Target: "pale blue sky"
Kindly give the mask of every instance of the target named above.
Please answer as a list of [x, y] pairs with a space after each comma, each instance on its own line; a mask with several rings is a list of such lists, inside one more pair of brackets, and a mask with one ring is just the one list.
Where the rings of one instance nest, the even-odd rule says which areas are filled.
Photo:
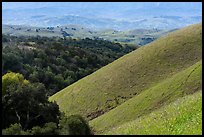
[[137, 7], [139, 8], [149, 6], [160, 6], [161, 4], [164, 5], [174, 7], [174, 6], [177, 7], [183, 6], [182, 7], [186, 6], [186, 8], [202, 9], [202, 2], [2, 2], [2, 5], [3, 9], [7, 9], [24, 8], [35, 8], [46, 7], [67, 6], [74, 6], [72, 5], [81, 6], [89, 6], [94, 5], [92, 6], [108, 5], [108, 6], [110, 5], [114, 7], [115, 6], [128, 6], [132, 7], [133, 5], [136, 9]]

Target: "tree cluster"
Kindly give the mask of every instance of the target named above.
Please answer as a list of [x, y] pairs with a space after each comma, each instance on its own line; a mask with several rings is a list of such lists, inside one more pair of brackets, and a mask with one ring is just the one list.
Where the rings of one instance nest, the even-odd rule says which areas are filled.
[[102, 40], [93, 40], [88, 38], [79, 40], [73, 39], [50, 38], [42, 37], [18, 37], [3, 35], [2, 37], [3, 41], [2, 64], [2, 75], [9, 71], [21, 73], [27, 79], [32, 82], [38, 82], [44, 84], [47, 90], [47, 95], [52, 95], [57, 92], [69, 85], [86, 76], [90, 74], [109, 63], [135, 49], [128, 46], [123, 46], [117, 43], [113, 43], [108, 41]]
[[2, 123], [2, 134], [7, 135], [57, 135], [61, 134], [68, 135], [87, 135], [92, 133], [88, 124], [81, 116], [75, 115], [67, 117], [64, 113], [60, 113], [58, 105], [54, 102], [49, 102], [46, 94], [44, 85], [40, 83], [31, 83], [23, 78], [22, 74], [10, 72], [3, 75], [2, 80], [2, 91], [2, 118], [3, 116]]

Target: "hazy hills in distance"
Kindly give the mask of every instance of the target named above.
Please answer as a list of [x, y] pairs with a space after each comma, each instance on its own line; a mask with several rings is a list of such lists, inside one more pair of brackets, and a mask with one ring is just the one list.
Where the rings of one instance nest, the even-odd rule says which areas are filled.
[[[68, 25], [80, 25], [85, 26], [89, 28], [96, 29], [111, 29], [122, 30], [139, 29], [143, 28], [150, 29], [154, 28], [161, 29], [169, 29], [180, 28], [192, 24], [196, 23], [201, 22], [202, 18], [202, 5], [199, 3], [191, 3], [189, 2], [177, 4], [175, 3], [167, 3], [163, 2], [151, 3], [133, 2], [129, 3], [121, 2], [112, 2], [106, 3], [96, 2], [76, 3], [72, 2], [62, 3], [48, 3], [23, 3], [17, 6], [12, 3], [9, 5], [9, 3], [3, 3], [2, 16], [3, 24], [18, 25], [29, 25], [39, 27], [57, 26]], [[7, 4], [10, 6], [5, 5]]]

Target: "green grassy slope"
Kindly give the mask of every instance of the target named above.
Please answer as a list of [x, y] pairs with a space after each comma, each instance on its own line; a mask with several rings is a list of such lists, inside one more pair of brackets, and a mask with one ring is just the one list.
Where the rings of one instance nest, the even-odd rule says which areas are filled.
[[136, 95], [140, 95], [141, 92], [155, 85], [165, 79], [171, 76], [201, 60], [202, 48], [202, 24], [192, 25], [183, 29], [173, 32], [165, 36], [120, 58], [112, 63], [104, 67], [92, 74], [82, 79], [57, 93], [50, 98], [51, 101], [55, 100], [59, 104], [60, 110], [65, 112], [67, 115], [74, 114], [80, 114], [91, 119], [100, 115], [110, 110]]
[[189, 95], [179, 99], [169, 105], [166, 106], [147, 115], [141, 117], [133, 121], [124, 124], [104, 134], [125, 134], [132, 135], [130, 134], [141, 135], [173, 135], [201, 135], [202, 133], [202, 91], [200, 91], [193, 94], [194, 95]]
[[201, 90], [202, 80], [202, 68], [201, 61], [199, 61], [199, 62], [192, 66], [180, 72], [169, 78], [168, 78], [154, 86], [144, 91], [140, 94], [127, 101], [121, 105], [110, 111], [99, 117], [95, 119], [90, 122], [91, 126], [98, 132], [102, 132], [109, 129], [114, 127], [115, 126], [120, 125], [128, 121], [131, 121], [139, 117], [149, 113], [173, 101], [174, 101], [180, 97], [190, 94], [191, 94], [199, 90]]

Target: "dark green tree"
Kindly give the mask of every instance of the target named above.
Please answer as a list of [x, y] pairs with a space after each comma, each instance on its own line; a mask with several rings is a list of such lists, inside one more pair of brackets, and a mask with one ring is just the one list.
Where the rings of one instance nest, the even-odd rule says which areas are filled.
[[29, 83], [25, 85], [20, 85], [14, 87], [12, 83], [10, 86], [7, 86], [8, 89], [6, 94], [2, 97], [2, 103], [3, 107], [2, 112], [3, 119], [2, 123], [2, 127], [5, 128], [9, 127], [12, 124], [17, 123], [21, 124], [23, 130], [31, 129], [34, 126], [43, 126], [45, 123], [52, 122], [58, 123], [58, 118], [60, 114], [58, 104], [54, 103], [48, 101], [48, 97], [46, 94], [46, 90], [43, 84], [41, 83]]

